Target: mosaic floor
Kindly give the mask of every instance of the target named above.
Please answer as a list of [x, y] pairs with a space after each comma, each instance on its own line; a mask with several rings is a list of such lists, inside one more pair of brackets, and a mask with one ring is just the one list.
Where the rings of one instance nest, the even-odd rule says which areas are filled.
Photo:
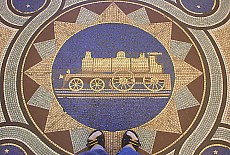
[[0, 155], [54, 155], [77, 154], [86, 150], [86, 141], [89, 134], [95, 129], [103, 130], [106, 138], [106, 149], [111, 155], [115, 155], [121, 148], [121, 137], [128, 128], [138, 132], [141, 144], [140, 153], [144, 155], [152, 154], [167, 155], [230, 155], [230, 87], [229, 83], [230, 77], [230, 23], [229, 18], [230, 0], [138, 0], [120, 1], [110, 0], [106, 1], [84, 0], [1, 0], [0, 5], [0, 65], [1, 69], [0, 80]]

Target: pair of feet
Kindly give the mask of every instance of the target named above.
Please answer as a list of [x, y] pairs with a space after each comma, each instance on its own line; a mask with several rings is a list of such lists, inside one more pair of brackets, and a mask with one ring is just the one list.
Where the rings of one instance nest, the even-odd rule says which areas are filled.
[[[137, 151], [140, 145], [140, 143], [138, 137], [138, 136], [135, 131], [131, 130], [127, 130], [124, 134], [122, 139], [122, 143], [121, 147], [123, 148], [124, 147], [130, 147], [135, 150]], [[96, 130], [92, 132], [89, 136], [87, 142], [87, 146], [89, 150], [95, 146], [97, 145], [101, 145], [104, 149], [105, 147], [105, 138], [104, 133], [100, 130]]]

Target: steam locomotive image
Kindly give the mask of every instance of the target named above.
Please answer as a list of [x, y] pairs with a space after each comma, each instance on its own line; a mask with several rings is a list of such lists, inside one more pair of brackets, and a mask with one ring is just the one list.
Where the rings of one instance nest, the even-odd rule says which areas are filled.
[[142, 87], [146, 90], [153, 92], [158, 92], [162, 90], [171, 90], [171, 85], [170, 74], [163, 74], [163, 65], [158, 63], [156, 57], [163, 54], [159, 52], [155, 52], [141, 53], [138, 58], [130, 58], [126, 57], [126, 52], [122, 51], [117, 52], [116, 58], [92, 58], [92, 52], [86, 51], [85, 56], [82, 60], [82, 67], [80, 73], [73, 74], [68, 71], [66, 75], [62, 75], [63, 81], [63, 87], [68, 87], [68, 89], [75, 92], [80, 91], [84, 88], [88, 87], [89, 90], [96, 92], [100, 92], [106, 89], [109, 89], [120, 92], [127, 92], [133, 89], [137, 90]]

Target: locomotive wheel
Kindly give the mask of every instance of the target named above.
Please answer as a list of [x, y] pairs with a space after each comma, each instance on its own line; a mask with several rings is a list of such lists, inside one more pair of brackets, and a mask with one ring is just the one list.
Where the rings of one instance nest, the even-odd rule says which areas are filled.
[[82, 80], [79, 78], [74, 78], [70, 80], [69, 85], [69, 89], [71, 89], [73, 91], [79, 91], [83, 88], [84, 84]]
[[105, 85], [105, 83], [102, 79], [98, 78], [94, 78], [96, 79], [92, 79], [90, 82], [90, 88], [94, 91], [98, 92], [104, 89]]
[[[135, 83], [135, 79], [132, 72], [128, 71], [119, 71], [114, 73], [115, 77], [112, 78], [112, 85], [115, 89], [119, 91], [124, 92], [128, 91], [132, 89]], [[119, 75], [119, 77], [115, 76], [118, 75]]]
[[154, 92], [159, 91], [163, 89], [165, 85], [164, 80], [159, 80], [159, 79], [155, 77], [150, 77], [152, 78], [148, 77], [144, 77], [143, 80], [144, 86], [149, 90]]

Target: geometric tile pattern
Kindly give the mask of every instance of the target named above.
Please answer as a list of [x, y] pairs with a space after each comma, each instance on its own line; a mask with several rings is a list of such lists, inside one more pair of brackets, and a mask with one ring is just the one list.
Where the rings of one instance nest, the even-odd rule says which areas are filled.
[[111, 154], [115, 154], [113, 155], [117, 154], [117, 153], [121, 148], [121, 140], [124, 133], [125, 132], [120, 131], [116, 132], [109, 132], [105, 131], [104, 133], [106, 138], [105, 144], [105, 148], [108, 153]]
[[[184, 61], [178, 59], [176, 56], [172, 55], [171, 54], [172, 61], [173, 59], [174, 66], [174, 70], [176, 78], [175, 79], [175, 84], [174, 91], [176, 92], [193, 81], [201, 75], [203, 73], [194, 67], [190, 65]], [[186, 74], [189, 76], [184, 76]]]
[[103, 22], [104, 23], [130, 23], [130, 19], [127, 17], [125, 13], [123, 13], [121, 9], [114, 3], [112, 3], [99, 17], [96, 22], [97, 23], [99, 24]]
[[0, 128], [0, 139], [1, 141], [7, 139], [9, 139], [9, 137], [18, 141], [20, 141], [24, 143], [26, 145], [31, 147], [31, 150], [33, 150], [34, 154], [40, 155], [42, 154], [46, 154], [59, 155], [54, 150], [49, 147], [40, 139], [32, 132], [25, 128], [16, 126], [5, 126]]
[[52, 96], [53, 98], [53, 94], [41, 86], [40, 86], [33, 95], [30, 99], [27, 104], [30, 105], [38, 107], [49, 110], [50, 106], [50, 105], [53, 101]]
[[184, 60], [192, 45], [193, 44], [188, 43], [175, 40], [173, 40], [172, 39], [171, 44], [170, 52], [175, 55], [178, 59], [183, 60]]
[[70, 130], [71, 141], [72, 141], [74, 153], [76, 153], [82, 150], [82, 148], [85, 148], [86, 146], [85, 141], [87, 141], [87, 139], [90, 133], [90, 131], [84, 128], [75, 128], [77, 129]]
[[45, 129], [45, 131], [43, 132], [47, 133], [52, 132], [63, 131], [80, 127], [80, 128], [83, 127], [82, 124], [81, 124], [76, 121], [70, 116], [64, 112], [63, 113], [63, 108], [57, 103], [56, 99], [53, 99], [53, 103], [51, 105], [49, 113], [47, 119]]
[[63, 44], [64, 44], [66, 40], [70, 38], [71, 36], [80, 31], [86, 28], [86, 26], [84, 25], [72, 23], [60, 22], [55, 22], [54, 28], [56, 44], [56, 52], [59, 51], [59, 50]]
[[184, 109], [196, 106], [200, 104], [192, 94], [186, 86], [175, 93], [175, 96], [173, 98], [174, 102], [175, 101], [177, 107], [177, 111], [178, 110]]
[[48, 57], [50, 55], [55, 52], [55, 40], [47, 40], [47, 41], [36, 43], [34, 45], [42, 59], [44, 59]]
[[84, 25], [89, 25], [93, 24], [98, 17], [99, 15], [95, 13], [94, 12], [87, 9], [83, 7], [82, 7], [79, 14], [77, 19], [76, 22], [76, 23]]
[[15, 31], [8, 28], [2, 27], [0, 24], [0, 45], [1, 43], [0, 50], [0, 60], [3, 58], [1, 58], [3, 53], [4, 53], [7, 48], [8, 44], [9, 44], [11, 39], [12, 39], [12, 35], [15, 34]]
[[222, 127], [218, 127], [218, 128], [215, 133], [211, 139], [212, 140], [219, 140], [224, 141], [230, 143], [230, 129], [229, 129]]
[[139, 136], [140, 134], [139, 139], [139, 140], [141, 144], [141, 148], [150, 154], [152, 153], [153, 146], [156, 134], [156, 131], [150, 129], [144, 128], [140, 128], [136, 131]]
[[[166, 48], [169, 48], [170, 44], [171, 29], [172, 25], [171, 22], [164, 22], [166, 23], [161, 23], [141, 25], [141, 28], [143, 28], [147, 31], [154, 36], [166, 46]], [[76, 24], [64, 22], [55, 22], [55, 38], [57, 41], [57, 46], [60, 47], [65, 41], [65, 39], [67, 39], [79, 31], [84, 28], [84, 26], [76, 23]], [[99, 17], [96, 22], [97, 23], [105, 23], [109, 22], [124, 23], [132, 23], [132, 22], [122, 11], [115, 3], [112, 3], [106, 10], [99, 15]], [[172, 127], [168, 130], [167, 128], [167, 132], [177, 132], [180, 131], [180, 127], [176, 128], [176, 131], [174, 131], [173, 127]], [[177, 117], [175, 120], [170, 119], [172, 120], [169, 122], [172, 123], [171, 121], [179, 121], [177, 114], [176, 115], [176, 110], [174, 107], [175, 112], [173, 112], [173, 116]], [[161, 129], [159, 130], [164, 130], [162, 126], [158, 125], [155, 126], [159, 126], [156, 128], [158, 131], [158, 127]], [[167, 123], [166, 123], [165, 127], [171, 126], [171, 124]], [[179, 123], [177, 122], [176, 125], [177, 127]], [[164, 120], [167, 121], [168, 123], [168, 120]]]
[[[230, 51], [229, 53], [230, 46], [229, 42], [230, 38], [230, 36], [224, 34], [230, 34], [230, 21], [229, 21], [220, 27], [213, 29], [210, 30], [210, 32], [217, 41], [217, 45], [219, 46], [220, 50], [221, 53], [225, 64], [227, 80], [227, 89], [229, 93], [230, 91]], [[227, 93], [226, 104], [227, 102], [226, 106], [222, 120], [222, 122], [230, 125], [230, 94], [228, 93]]]
[[132, 19], [135, 23], [135, 24], [139, 25], [137, 24], [150, 24], [150, 20], [149, 19], [146, 11], [144, 7], [142, 8], [141, 8], [127, 15], [128, 17], [128, 18]]
[[219, 62], [217, 53], [214, 47], [210, 41], [207, 35], [203, 31], [199, 30], [189, 29], [199, 42], [202, 48], [205, 52], [206, 59], [208, 63], [210, 71], [209, 72], [211, 76], [209, 88], [211, 88], [211, 92], [209, 98], [205, 111], [202, 116], [202, 118], [199, 123], [200, 123], [196, 128], [186, 140], [180, 150], [180, 152], [184, 152], [186, 154], [190, 154], [196, 150], [202, 142], [203, 142], [210, 132], [210, 129], [213, 128], [214, 124], [217, 120], [217, 118], [222, 102], [223, 92], [225, 85], [223, 85], [224, 81], [221, 72], [222, 72], [220, 62]]
[[176, 104], [172, 101], [170, 102], [169, 102], [165, 109], [163, 109], [160, 115], [156, 116], [153, 120], [148, 123], [141, 126], [141, 128], [148, 128], [153, 129], [157, 131], [169, 132], [176, 133], [182, 133], [182, 131], [178, 115], [176, 108]]
[[42, 61], [34, 66], [30, 68], [26, 71], [25, 72], [26, 75], [32, 79], [37, 83], [42, 86], [46, 89], [51, 92], [52, 90], [51, 82], [50, 79], [51, 81], [52, 67], [51, 63], [52, 65], [54, 58], [54, 56], [52, 55], [50, 56], [43, 61]]
[[[54, 14], [60, 6], [60, 0], [56, 0], [51, 2], [47, 9], [42, 12], [43, 13], [37, 15], [32, 21], [31, 19], [29, 26], [25, 26], [29, 23], [23, 25], [23, 28], [16, 24], [20, 20], [23, 18], [11, 18], [4, 21], [1, 17], [1, 23], [2, 22], [6, 25], [8, 25], [19, 30], [12, 41], [10, 46], [7, 50], [6, 54], [5, 55], [5, 61], [3, 65], [5, 69], [0, 75], [3, 76], [4, 74], [4, 91], [6, 98], [4, 98], [7, 111], [9, 115], [11, 121], [26, 123], [26, 119], [24, 118], [23, 113], [20, 109], [21, 109], [21, 106], [19, 102], [22, 102], [19, 100], [20, 96], [20, 94], [18, 97], [19, 90], [18, 92], [20, 80], [21, 79], [17, 79], [17, 75], [16, 74], [21, 72], [19, 71], [22, 67], [19, 67], [19, 62], [22, 66], [22, 62], [20, 62], [22, 56], [24, 56], [23, 54], [28, 48], [29, 43], [28, 45], [29, 40], [32, 40], [32, 37], [35, 32], [42, 24], [44, 22]], [[6, 11], [1, 9], [1, 14], [3, 18], [7, 17], [8, 12], [9, 13], [14, 14], [8, 7], [3, 8], [8, 10]], [[23, 22], [23, 24], [27, 22], [27, 20], [31, 17], [27, 16]], [[1, 1], [0, 3], [1, 7], [3, 3], [7, 3]], [[22, 17], [22, 15], [17, 15], [17, 17]], [[11, 23], [11, 19], [13, 19], [13, 22]]]
[[[177, 133], [181, 133], [181, 128], [179, 119], [176, 108], [174, 102], [170, 102], [169, 105], [155, 120], [148, 124], [146, 126], [158, 131], [170, 132]], [[166, 22], [164, 23], [144, 24], [139, 27], [144, 29], [151, 34], [156, 38], [165, 46], [168, 51], [170, 46], [171, 40], [171, 36], [172, 22]], [[76, 24], [64, 22], [55, 22], [54, 28], [56, 44], [56, 53], [64, 42], [74, 34], [87, 27], [81, 24]], [[130, 19], [129, 19], [115, 3], [112, 3], [105, 11], [100, 14], [98, 18], [95, 22], [95, 24], [106, 23], [110, 22], [123, 23], [136, 24]], [[54, 109], [58, 109], [59, 115], [63, 115], [68, 116], [62, 111], [64, 110], [57, 107], [59, 107], [55, 102], [55, 108], [51, 108], [47, 119], [45, 133], [54, 132], [62, 130], [68, 130], [76, 127], [76, 123], [73, 119], [68, 117], [72, 124], [67, 126], [59, 128], [60, 124], [65, 123], [64, 121], [60, 120], [56, 120], [55, 125], [51, 127], [50, 125], [55, 117], [57, 117], [56, 113], [58, 112]], [[50, 56], [50, 60], [44, 65], [49, 65], [49, 61], [50, 63], [54, 57]], [[47, 66], [45, 72], [50, 72], [51, 68]], [[38, 81], [35, 79], [40, 76], [34, 76], [36, 77], [31, 77], [34, 81]], [[182, 72], [184, 73], [178, 74], [183, 76], [186, 73]], [[44, 86], [51, 87], [48, 83]], [[82, 11], [80, 11], [80, 16], [82, 16]], [[48, 61], [47, 60], [43, 60], [45, 61], [40, 62], [43, 66], [42, 62]], [[33, 68], [38, 68], [36, 64]], [[38, 84], [42, 85], [42, 81]], [[162, 127], [161, 123], [165, 124]], [[182, 64], [185, 61], [181, 61]], [[150, 143], [150, 147], [151, 145], [154, 143]], [[180, 84], [178, 87], [181, 88]], [[146, 13], [145, 11], [145, 15], [147, 15]], [[91, 23], [94, 21], [90, 21]], [[172, 117], [168, 117], [171, 115]], [[186, 82], [189, 83], [190, 81]], [[39, 67], [40, 69], [40, 64]], [[29, 70], [31, 73], [30, 69]]]

